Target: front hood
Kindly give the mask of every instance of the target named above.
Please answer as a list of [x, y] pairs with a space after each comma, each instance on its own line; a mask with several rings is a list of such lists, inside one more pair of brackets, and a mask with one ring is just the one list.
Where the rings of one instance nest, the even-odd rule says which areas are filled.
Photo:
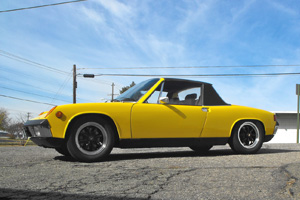
[[37, 117], [33, 119], [43, 119], [47, 118], [51, 115], [52, 115], [58, 111], [60, 111], [64, 113], [73, 113], [71, 114], [80, 113], [86, 113], [90, 112], [92, 113], [96, 113], [104, 111], [115, 110], [115, 108], [126, 107], [135, 103], [136, 102], [109, 102], [105, 103], [85, 103], [69, 104], [61, 105], [53, 107], [51, 110], [43, 112]]

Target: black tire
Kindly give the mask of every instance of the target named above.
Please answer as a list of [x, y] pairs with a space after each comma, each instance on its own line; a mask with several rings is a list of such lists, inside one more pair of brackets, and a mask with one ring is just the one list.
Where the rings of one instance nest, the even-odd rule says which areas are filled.
[[71, 156], [67, 148], [66, 144], [64, 144], [60, 147], [55, 148], [56, 151], [61, 154], [65, 156], [70, 157]]
[[67, 148], [73, 158], [80, 161], [87, 162], [101, 161], [107, 156], [109, 155], [114, 145], [115, 139], [113, 130], [110, 124], [105, 120], [100, 118], [92, 117], [87, 116], [80, 118], [70, 127], [69, 138], [67, 142]]
[[213, 146], [214, 145], [203, 145], [201, 146], [191, 146], [190, 148], [194, 151], [198, 153], [205, 153], [209, 151]]
[[233, 130], [231, 139], [229, 143], [230, 146], [232, 150], [238, 153], [245, 154], [253, 154], [259, 151], [263, 143], [264, 134], [264, 129], [261, 123], [260, 123], [256, 121], [239, 121], [235, 126]]

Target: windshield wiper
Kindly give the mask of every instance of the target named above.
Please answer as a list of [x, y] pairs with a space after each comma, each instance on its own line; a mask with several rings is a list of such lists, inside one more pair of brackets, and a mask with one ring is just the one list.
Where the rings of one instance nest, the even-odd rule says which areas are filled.
[[114, 99], [110, 102], [121, 102], [121, 101], [117, 99]]
[[135, 103], [136, 100], [132, 98], [126, 98], [121, 101], [134, 101]]

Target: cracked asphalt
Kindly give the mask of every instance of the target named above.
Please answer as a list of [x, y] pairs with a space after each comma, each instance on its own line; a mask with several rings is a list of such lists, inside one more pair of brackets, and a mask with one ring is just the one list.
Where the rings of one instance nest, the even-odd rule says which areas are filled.
[[248, 199], [300, 199], [300, 144], [264, 144], [259, 154], [249, 155], [238, 155], [233, 153], [228, 146], [221, 146], [215, 147], [204, 155], [196, 154], [188, 148], [163, 148], [141, 149], [115, 149], [106, 161], [94, 163], [80, 163], [61, 155], [52, 149], [45, 149], [37, 146], [15, 147], [0, 147], [0, 199], [8, 200], [13, 199]]

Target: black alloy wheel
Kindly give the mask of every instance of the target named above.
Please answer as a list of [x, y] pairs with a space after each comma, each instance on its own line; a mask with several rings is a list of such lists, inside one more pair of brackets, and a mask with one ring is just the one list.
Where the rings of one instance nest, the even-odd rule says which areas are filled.
[[78, 128], [78, 129], [75, 136], [75, 141], [78, 148], [83, 152], [88, 155], [94, 155], [104, 150], [107, 145], [107, 132], [103, 126], [95, 122], [87, 122]]
[[263, 143], [264, 133], [265, 135], [263, 126], [260, 122], [256, 121], [240, 121], [235, 125], [233, 129], [231, 138], [229, 142], [229, 144], [232, 149], [233, 150], [238, 153], [246, 154], [250, 154], [255, 153], [260, 150], [261, 147]]
[[82, 117], [76, 121], [73, 125], [70, 130], [70, 136], [67, 143], [67, 147], [72, 157], [80, 161], [89, 162], [99, 161], [104, 159], [111, 151], [114, 145], [115, 138], [114, 137], [114, 132], [110, 123], [105, 120], [100, 118], [90, 117]]

